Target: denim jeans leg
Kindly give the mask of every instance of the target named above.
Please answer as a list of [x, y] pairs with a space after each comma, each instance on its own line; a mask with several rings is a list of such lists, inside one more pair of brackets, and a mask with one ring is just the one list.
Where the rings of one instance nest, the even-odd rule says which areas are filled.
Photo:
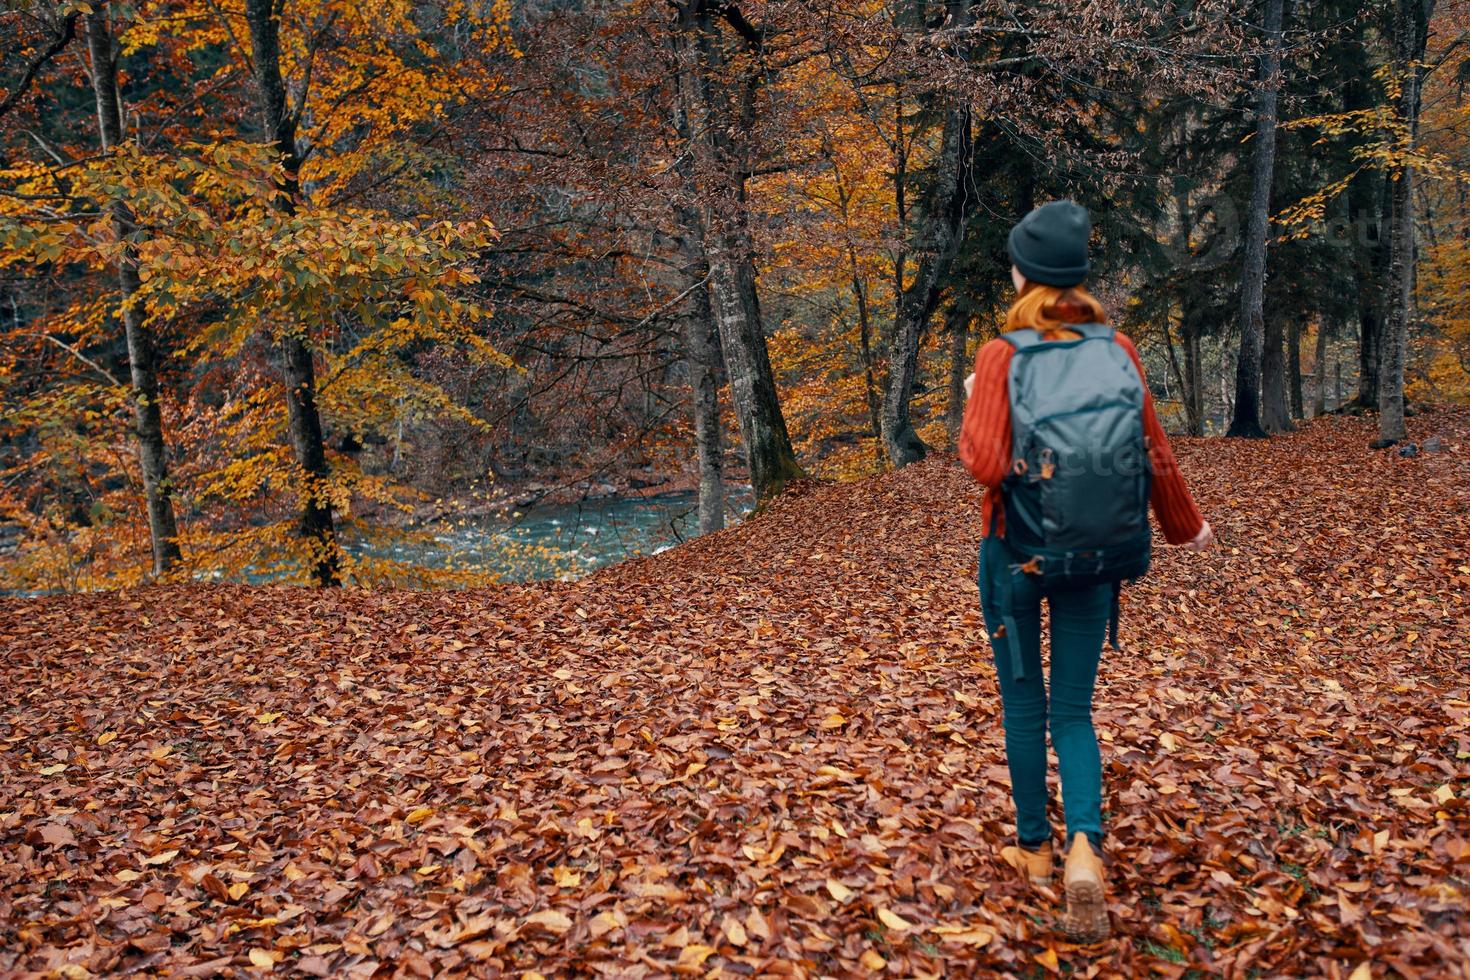
[[1111, 606], [1111, 588], [1099, 587], [1054, 592], [1048, 599], [1051, 615], [1051, 657], [1050, 718], [1051, 740], [1058, 757], [1068, 842], [1079, 832], [1085, 833], [1100, 851], [1102, 843], [1100, 750], [1092, 719], [1092, 703], [1097, 671]]
[[1018, 682], [1013, 676], [1007, 642], [994, 638], [1002, 619], [995, 605], [997, 578], [1011, 574], [1012, 557], [1000, 540], [987, 537], [981, 547], [980, 578], [982, 613], [989, 634], [1002, 701], [1006, 751], [1017, 818], [1017, 835], [1022, 846], [1037, 847], [1051, 839], [1051, 827], [1046, 813], [1048, 804], [1046, 738], [1047, 700], [1040, 655], [1040, 594], [1033, 584], [1018, 575], [1012, 579], [1012, 616], [1016, 627], [1027, 679]]

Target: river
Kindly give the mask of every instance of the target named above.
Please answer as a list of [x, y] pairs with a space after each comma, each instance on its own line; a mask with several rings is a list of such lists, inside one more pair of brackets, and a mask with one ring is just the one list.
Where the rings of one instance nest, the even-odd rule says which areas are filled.
[[[473, 566], [492, 572], [506, 582], [575, 577], [629, 558], [657, 553], [698, 535], [696, 492], [676, 492], [649, 496], [592, 498], [571, 504], [526, 508], [498, 516], [451, 521], [423, 529], [430, 533], [399, 541], [368, 541], [348, 546], [359, 555], [383, 557], [426, 569]], [[727, 524], [734, 524], [751, 511], [753, 504], [749, 488], [734, 488], [727, 493]]]

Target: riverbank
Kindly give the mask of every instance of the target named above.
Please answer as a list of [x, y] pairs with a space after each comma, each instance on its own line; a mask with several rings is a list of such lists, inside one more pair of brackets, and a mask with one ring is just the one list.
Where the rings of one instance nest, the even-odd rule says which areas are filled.
[[1375, 975], [1448, 974], [1470, 968], [1470, 693], [1464, 648], [1470, 592], [1470, 412], [1441, 409], [1410, 421], [1416, 442], [1439, 436], [1439, 452], [1370, 453], [1371, 424], [1332, 417], [1271, 443], [1183, 439], [1178, 456], [1221, 542], [1205, 556], [1161, 549], [1153, 576], [1125, 593], [1124, 653], [1106, 652], [1096, 714], [1104, 751], [1115, 939], [1083, 951], [1054, 935], [1055, 897], [1023, 886], [1000, 856], [1012, 833], [997, 697], [973, 584], [980, 493], [951, 460], [937, 459], [864, 484], [806, 486], [738, 527], [582, 578], [452, 594], [205, 586], [0, 601], [0, 733], [8, 747], [0, 810], [0, 970], [289, 971], [364, 978], [385, 967], [428, 973], [801, 973], [816, 975], [1075, 971], [1344, 976], [1366, 961]]

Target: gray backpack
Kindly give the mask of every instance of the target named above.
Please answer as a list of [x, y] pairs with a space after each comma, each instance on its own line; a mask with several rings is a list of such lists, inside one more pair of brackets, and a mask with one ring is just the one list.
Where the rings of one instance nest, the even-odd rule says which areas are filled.
[[[1152, 473], [1143, 423], [1144, 383], [1127, 351], [1115, 342], [1113, 329], [1099, 324], [1070, 325], [1082, 339], [1044, 342], [1037, 330], [1017, 330], [1002, 335], [1014, 349], [1008, 379], [1012, 432], [1012, 469], [1001, 485], [1005, 504], [1005, 542], [1016, 558], [1010, 574], [1031, 576], [1044, 591], [1110, 584], [1114, 592], [1108, 639], [1116, 649], [1121, 584], [1146, 574], [1152, 550], [1148, 509]], [[1010, 604], [1010, 576], [1000, 576], [1006, 584], [998, 602], [1017, 680], [1025, 678]]]

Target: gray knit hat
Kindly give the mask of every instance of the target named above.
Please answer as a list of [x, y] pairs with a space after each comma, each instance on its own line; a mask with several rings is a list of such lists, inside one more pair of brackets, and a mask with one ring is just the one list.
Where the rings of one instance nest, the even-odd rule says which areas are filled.
[[1075, 286], [1084, 281], [1089, 272], [1088, 245], [1091, 232], [1091, 221], [1087, 209], [1069, 200], [1059, 200], [1037, 207], [1012, 228], [1008, 240], [1008, 250], [1011, 260], [1027, 280], [1057, 287]]

